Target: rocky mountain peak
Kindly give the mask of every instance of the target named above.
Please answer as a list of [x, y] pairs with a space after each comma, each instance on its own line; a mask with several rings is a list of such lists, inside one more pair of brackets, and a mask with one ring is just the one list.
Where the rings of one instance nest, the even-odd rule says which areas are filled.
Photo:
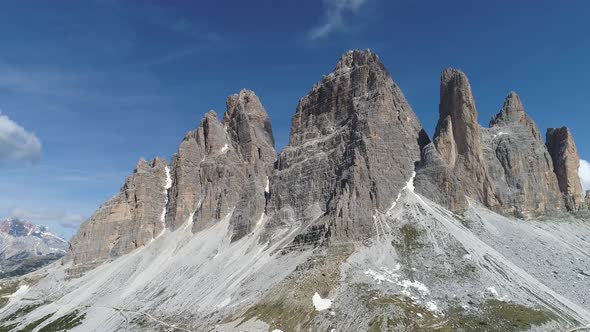
[[274, 148], [274, 140], [271, 123], [267, 113], [259, 99], [253, 91], [244, 89], [240, 93], [229, 96], [226, 103], [227, 108], [222, 121], [227, 130], [228, 134], [233, 142], [237, 142], [237, 147], [244, 158], [252, 165], [261, 166], [261, 163], [265, 165], [264, 173], [269, 177], [272, 170], [272, 166], [276, 157], [276, 152]]
[[356, 67], [365, 66], [371, 66], [376, 65], [384, 68], [378, 56], [374, 53], [367, 49], [368, 50], [352, 50], [348, 51], [341, 56], [335, 67], [334, 71], [336, 72], [345, 70], [349, 70]]
[[478, 116], [469, 81], [466, 75], [460, 70], [449, 68], [441, 73], [440, 88], [439, 119], [433, 141], [436, 148], [442, 158], [462, 181], [463, 187], [467, 195], [482, 202], [490, 207], [497, 204], [496, 199], [486, 174], [481, 141], [481, 132], [477, 117]]
[[273, 208], [279, 211], [275, 218], [278, 223], [305, 223], [312, 234], [301, 234], [302, 238], [323, 239], [319, 234], [330, 234], [338, 238], [363, 238], [374, 232], [373, 217], [376, 213], [386, 213], [413, 174], [416, 162], [420, 160], [420, 151], [424, 133], [420, 123], [404, 96], [376, 55], [368, 51], [349, 51], [341, 57], [332, 73], [323, 77], [299, 103], [292, 121], [289, 146], [280, 153], [278, 160], [278, 169], [274, 174], [271, 181]]
[[505, 99], [503, 106], [500, 112], [494, 116], [490, 122], [490, 127], [501, 124], [515, 123], [520, 122], [524, 122], [526, 116], [523, 105], [521, 101], [519, 96], [514, 92], [510, 92]]
[[584, 194], [578, 172], [580, 165], [579, 155], [571, 132], [566, 126], [559, 128], [548, 128], [546, 135], [546, 142], [547, 148], [552, 158], [554, 170], [559, 184], [559, 189], [564, 196], [566, 205], [569, 210], [579, 210], [584, 204]]

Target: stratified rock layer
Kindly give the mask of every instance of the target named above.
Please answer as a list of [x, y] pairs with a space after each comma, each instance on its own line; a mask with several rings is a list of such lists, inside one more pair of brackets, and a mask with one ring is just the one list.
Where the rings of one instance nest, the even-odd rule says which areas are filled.
[[477, 120], [477, 112], [470, 85], [468, 80], [464, 73], [455, 69], [445, 69], [441, 76], [439, 113], [440, 117], [435, 131], [434, 142], [436, 148], [451, 169], [461, 181], [464, 190], [468, 196], [478, 200], [488, 206], [494, 207], [499, 204], [487, 175], [484, 163], [483, 150], [481, 143], [481, 130]]
[[182, 225], [192, 225], [193, 230], [197, 231], [223, 218], [231, 213], [231, 223], [234, 231], [233, 238], [237, 239], [250, 232], [255, 223], [262, 218], [266, 205], [266, 193], [276, 154], [272, 130], [268, 116], [257, 96], [252, 91], [244, 90], [238, 94], [230, 96], [227, 101], [227, 110], [221, 123], [214, 112], [207, 113], [199, 128], [186, 136], [172, 162], [173, 176], [173, 188], [168, 206], [167, 225], [174, 229]]
[[450, 209], [451, 211], [460, 212], [468, 208], [469, 204], [462, 185], [459, 179], [440, 155], [432, 142], [424, 147], [422, 154], [422, 158], [417, 168], [417, 173], [415, 179], [415, 191], [437, 203]]
[[506, 98], [500, 112], [492, 118], [489, 129], [484, 129], [481, 142], [484, 147], [485, 161], [488, 177], [491, 181], [499, 203], [497, 210], [504, 214], [511, 214], [521, 217], [529, 217], [542, 215], [552, 211], [562, 209], [564, 205], [560, 194], [551, 159], [538, 128], [534, 122], [525, 112], [522, 102], [516, 93], [511, 92]]
[[170, 169], [163, 159], [156, 159], [150, 164], [142, 160], [138, 164], [133, 175], [128, 178], [121, 192], [100, 207], [96, 213], [82, 226], [72, 241], [72, 249], [69, 257], [77, 264], [85, 263], [90, 267], [112, 257], [117, 257], [139, 247], [144, 246], [167, 229], [174, 230], [180, 227], [191, 227], [195, 232], [231, 214], [232, 238], [236, 239], [248, 234], [265, 213], [269, 179], [275, 158], [274, 141], [269, 119], [257, 96], [252, 91], [245, 90], [228, 98], [227, 109], [223, 121], [219, 121], [214, 111], [206, 113], [198, 129], [189, 132], [179, 146], [178, 153], [174, 155]]
[[584, 193], [581, 184], [578, 172], [580, 165], [579, 155], [572, 135], [568, 128], [563, 127], [561, 128], [551, 128], [547, 130], [546, 139], [547, 147], [552, 158], [554, 169], [559, 185], [560, 190], [564, 197], [566, 206], [570, 210], [577, 210], [584, 206]]
[[[476, 109], [468, 79], [461, 71], [454, 69], [445, 69], [441, 75], [440, 117], [433, 140], [438, 152], [459, 181], [467, 196], [477, 200], [495, 211], [520, 217], [529, 217], [542, 215], [562, 209], [564, 205], [553, 170], [551, 158], [536, 125], [526, 113], [518, 95], [514, 92], [508, 95], [501, 110], [490, 122], [490, 128], [482, 128], [478, 122]], [[444, 186], [449, 178], [444, 176], [437, 180], [437, 184]], [[439, 174], [446, 174], [445, 170], [440, 168]]]
[[446, 69], [441, 75], [439, 119], [432, 143], [405, 98], [376, 55], [368, 51], [349, 51], [342, 56], [331, 74], [323, 77], [299, 103], [292, 121], [289, 144], [277, 157], [270, 120], [259, 99], [252, 91], [244, 90], [227, 98], [227, 109], [221, 121], [213, 110], [207, 113], [197, 129], [186, 134], [169, 166], [162, 158], [150, 162], [140, 161], [120, 193], [101, 206], [74, 237], [69, 255], [76, 268], [89, 267], [144, 246], [168, 230], [187, 229], [197, 232], [223, 220], [229, 223], [231, 240], [235, 241], [259, 229], [263, 242], [289, 234], [284, 241], [294, 246], [323, 243], [324, 239], [334, 243], [364, 240], [385, 230], [378, 225], [383, 215], [390, 215], [401, 196], [402, 190], [412, 190], [455, 212], [462, 212], [469, 207], [468, 197], [498, 212], [523, 217], [537, 216], [562, 209], [578, 210], [585, 204], [578, 175], [579, 159], [571, 133], [565, 128], [549, 130], [545, 146], [538, 128], [526, 113], [519, 97], [514, 92], [508, 95], [501, 110], [490, 122], [490, 128], [480, 127], [470, 84], [464, 73], [455, 69]]
[[68, 256], [77, 264], [87, 265], [91, 267], [109, 258], [122, 255], [147, 244], [159, 235], [164, 229], [164, 219], [166, 204], [167, 190], [170, 184], [168, 164], [163, 160], [158, 158], [149, 163], [142, 159], [137, 164], [133, 174], [127, 178], [125, 184], [119, 193], [100, 206], [93, 216], [82, 225], [77, 233], [71, 240], [71, 250]]
[[280, 153], [271, 184], [272, 204], [276, 214], [273, 222], [286, 223], [302, 223], [309, 225], [307, 234], [302, 235], [306, 242], [318, 240], [328, 233], [335, 239], [362, 239], [374, 233], [373, 217], [377, 212], [386, 213], [413, 174], [416, 162], [420, 161], [420, 148], [427, 140], [419, 121], [399, 88], [393, 81], [376, 55], [368, 51], [350, 51], [343, 55], [332, 73], [326, 76], [312, 88], [308, 95], [301, 99], [292, 122], [289, 146]]

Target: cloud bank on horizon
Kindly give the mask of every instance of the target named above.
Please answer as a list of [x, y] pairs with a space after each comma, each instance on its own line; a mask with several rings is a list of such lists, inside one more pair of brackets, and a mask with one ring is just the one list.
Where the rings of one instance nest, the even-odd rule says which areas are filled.
[[23, 127], [0, 112], [0, 162], [5, 162], [24, 161], [33, 163], [37, 163], [40, 159], [41, 155], [41, 143], [37, 136], [32, 132], [28, 131]]
[[584, 191], [590, 190], [590, 162], [586, 161], [587, 160], [580, 159], [580, 162], [579, 175]]
[[336, 31], [341, 30], [346, 28], [345, 19], [345, 15], [353, 15], [357, 14], [363, 5], [366, 4], [367, 0], [323, 0], [325, 11], [324, 16], [325, 14], [324, 22], [312, 29], [309, 33], [309, 39], [315, 40], [324, 38]]

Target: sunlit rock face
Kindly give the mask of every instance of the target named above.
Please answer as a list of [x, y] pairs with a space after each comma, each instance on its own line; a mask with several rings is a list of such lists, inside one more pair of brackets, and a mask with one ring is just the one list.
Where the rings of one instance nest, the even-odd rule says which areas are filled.
[[415, 163], [419, 161], [421, 148], [428, 140], [417, 117], [377, 56], [369, 51], [349, 51], [343, 55], [333, 71], [316, 84], [309, 93], [300, 100], [292, 121], [289, 145], [279, 155], [276, 169], [271, 182], [272, 207], [275, 213], [274, 223], [303, 223], [309, 226], [309, 232], [301, 237], [304, 241], [320, 240], [329, 234], [335, 240], [365, 238], [374, 232], [373, 218], [376, 213], [386, 213], [415, 171]]
[[547, 130], [546, 139], [547, 147], [552, 157], [554, 169], [558, 180], [560, 190], [564, 197], [567, 208], [572, 211], [578, 210], [583, 207], [585, 203], [584, 199], [584, 195], [578, 172], [580, 165], [579, 155], [572, 135], [570, 131], [566, 126], [559, 128], [551, 128]]

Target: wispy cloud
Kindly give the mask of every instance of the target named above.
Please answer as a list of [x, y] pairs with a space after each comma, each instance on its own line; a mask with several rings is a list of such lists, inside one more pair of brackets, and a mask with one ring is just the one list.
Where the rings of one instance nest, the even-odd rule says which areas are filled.
[[58, 223], [61, 227], [66, 228], [73, 229], [77, 229], [84, 220], [82, 216], [78, 214], [69, 213], [64, 211], [32, 211], [27, 209], [21, 208], [15, 208], [11, 211], [10, 218], [16, 218], [21, 219], [33, 222], [54, 222]]
[[320, 25], [312, 29], [309, 33], [309, 38], [313, 40], [321, 39], [326, 37], [335, 31], [344, 29], [346, 28], [345, 17], [347, 15], [356, 15], [367, 1], [368, 0], [323, 0], [325, 11], [324, 16], [325, 14], [324, 22]]
[[590, 162], [589, 162], [585, 160], [580, 160], [579, 176], [584, 190], [590, 190]]
[[0, 112], [0, 162], [5, 161], [26, 161], [35, 163], [40, 160], [41, 152], [41, 142], [34, 133], [28, 131], [5, 115]]

